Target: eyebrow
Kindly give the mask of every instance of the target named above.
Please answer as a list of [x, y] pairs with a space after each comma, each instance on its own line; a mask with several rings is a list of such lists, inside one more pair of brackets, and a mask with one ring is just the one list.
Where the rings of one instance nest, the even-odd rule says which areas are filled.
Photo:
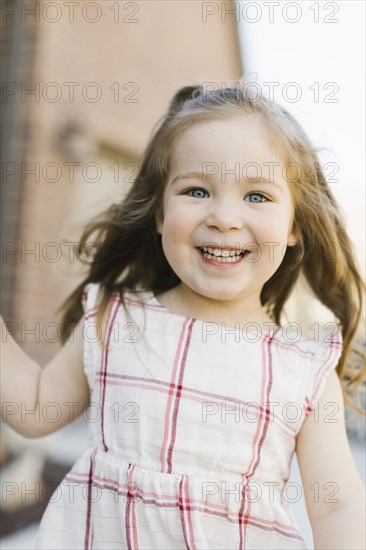
[[[276, 186], [283, 193], [283, 186], [277, 182], [261, 176], [259, 177], [248, 177], [242, 178], [236, 183], [246, 183], [253, 184], [251, 183], [264, 184], [270, 184]], [[171, 186], [175, 184], [177, 180], [184, 179], [198, 179], [202, 180], [204, 174], [207, 179], [211, 179], [215, 174], [205, 174], [202, 172], [187, 172], [189, 173], [180, 174], [174, 177], [171, 183]], [[201, 183], [206, 183], [205, 181]]]

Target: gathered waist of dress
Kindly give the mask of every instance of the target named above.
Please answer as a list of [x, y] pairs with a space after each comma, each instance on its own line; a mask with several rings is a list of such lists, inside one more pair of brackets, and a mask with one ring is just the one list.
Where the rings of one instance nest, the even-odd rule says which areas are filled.
[[[283, 492], [287, 490], [285, 480], [264, 479], [244, 477], [236, 479], [221, 478], [209, 472], [205, 475], [198, 475], [189, 471], [179, 472], [163, 472], [132, 460], [128, 462], [108, 451], [94, 447], [90, 447], [84, 451], [83, 460], [87, 460], [90, 470], [88, 475], [84, 472], [85, 483], [92, 477], [95, 484], [102, 488], [113, 489], [122, 495], [137, 496], [151, 494], [163, 494], [168, 498], [175, 498], [183, 486], [189, 487], [189, 492], [191, 496], [203, 502], [212, 501], [226, 504], [230, 502], [238, 504], [244, 499], [253, 503], [260, 502], [283, 504]], [[75, 479], [79, 465], [76, 464], [70, 476]], [[291, 495], [295, 489], [291, 487]]]

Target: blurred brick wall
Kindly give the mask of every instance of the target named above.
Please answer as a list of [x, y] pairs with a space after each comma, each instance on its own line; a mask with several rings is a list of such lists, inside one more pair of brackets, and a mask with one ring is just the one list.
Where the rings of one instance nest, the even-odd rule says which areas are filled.
[[[4, 3], [2, 18], [5, 31], [4, 67], [11, 58], [12, 64], [5, 73], [6, 93], [2, 109], [7, 111], [3, 130], [12, 138], [3, 150], [3, 162], [8, 163], [2, 179], [5, 218], [2, 238], [7, 246], [3, 262], [2, 308], [5, 319], [16, 323], [14, 336], [26, 352], [43, 365], [58, 351], [57, 332], [48, 324], [56, 321], [55, 311], [81, 278], [81, 273], [71, 261], [70, 247], [62, 244], [64, 240], [75, 242], [83, 223], [115, 197], [120, 197], [130, 183], [129, 163], [136, 163], [156, 123], [166, 110], [172, 95], [180, 86], [200, 82], [224, 82], [240, 78], [242, 73], [235, 17], [210, 17], [209, 3], [198, 1], [167, 1], [115, 2], [105, 0], [97, 2], [44, 2], [22, 1]], [[35, 336], [25, 331], [35, 327], [35, 322], [40, 324]], [[224, 6], [232, 10], [233, 2], [227, 1]], [[115, 182], [116, 166], [121, 170]]]

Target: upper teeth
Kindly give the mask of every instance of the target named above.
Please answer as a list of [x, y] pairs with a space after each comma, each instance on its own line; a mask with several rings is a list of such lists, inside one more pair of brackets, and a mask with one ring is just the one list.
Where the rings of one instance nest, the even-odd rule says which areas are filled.
[[204, 252], [207, 252], [213, 255], [226, 257], [238, 255], [242, 254], [243, 251], [238, 249], [236, 250], [228, 250], [217, 248], [211, 248], [205, 247], [203, 246], [202, 248]]

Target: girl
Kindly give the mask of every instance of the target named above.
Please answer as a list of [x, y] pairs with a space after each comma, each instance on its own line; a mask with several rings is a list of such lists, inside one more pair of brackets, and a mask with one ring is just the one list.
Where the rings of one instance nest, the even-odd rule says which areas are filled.
[[[64, 304], [62, 351], [42, 370], [9, 338], [4, 348], [2, 402], [15, 401], [40, 412], [39, 422], [23, 422], [16, 410], [4, 420], [27, 437], [40, 437], [70, 422], [89, 405], [91, 443], [53, 495], [41, 523], [34, 547], [40, 549], [186, 549], [306, 549], [291, 513], [286, 485], [293, 453], [297, 451], [307, 507], [317, 549], [364, 548], [364, 492], [351, 456], [344, 425], [340, 380], [355, 390], [363, 373], [350, 370], [349, 355], [360, 317], [363, 286], [340, 214], [310, 142], [297, 122], [281, 107], [263, 99], [253, 98], [242, 85], [206, 93], [201, 86], [183, 88], [174, 96], [169, 111], [149, 144], [134, 185], [123, 202], [113, 206], [84, 230], [79, 247], [79, 257], [89, 237], [96, 234], [96, 254], [86, 277]], [[300, 274], [305, 276], [316, 296], [336, 317], [311, 338], [302, 336], [296, 324], [280, 325], [283, 307]], [[42, 413], [49, 402], [58, 404], [59, 421], [50, 423]]]

